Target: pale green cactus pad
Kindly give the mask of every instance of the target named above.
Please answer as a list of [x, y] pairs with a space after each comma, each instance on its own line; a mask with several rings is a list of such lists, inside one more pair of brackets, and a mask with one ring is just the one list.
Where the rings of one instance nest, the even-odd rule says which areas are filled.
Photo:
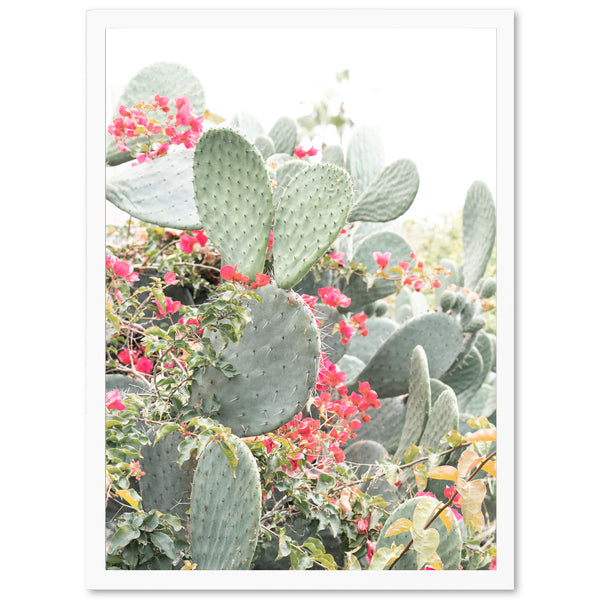
[[282, 153], [291, 155], [294, 151], [298, 137], [297, 125], [295, 121], [289, 117], [280, 117], [275, 123], [269, 132], [269, 136], [273, 141], [275, 153]]
[[257, 273], [262, 273], [272, 224], [273, 206], [271, 183], [265, 164], [256, 148], [239, 132], [225, 128], [216, 128], [208, 131], [202, 135], [195, 148], [193, 171], [193, 184], [198, 215], [205, 231], [211, 241], [220, 251], [223, 265], [237, 265], [237, 271], [253, 279]]
[[492, 253], [496, 237], [496, 209], [493, 197], [488, 187], [483, 182], [477, 181], [469, 188], [463, 209], [463, 225], [462, 235], [463, 239], [464, 259], [463, 267], [464, 285], [470, 289], [474, 288], [485, 272]]
[[235, 436], [230, 436], [225, 441], [236, 449], [237, 463], [234, 473], [219, 441], [212, 441], [200, 454], [194, 476], [190, 507], [191, 547], [192, 558], [198, 570], [249, 570], [260, 532], [261, 490], [259, 472], [254, 458], [245, 443]]
[[[316, 321], [309, 307], [295, 292], [283, 290], [272, 284], [256, 289], [263, 303], [253, 300], [248, 304], [253, 319], [245, 328], [240, 342], [230, 344], [223, 350], [222, 358], [234, 366], [240, 374], [229, 377], [211, 367], [194, 373], [191, 389], [191, 403], [200, 408], [217, 405], [218, 409], [208, 415], [230, 428], [234, 434], [242, 436], [255, 436], [272, 431], [290, 421], [306, 404], [316, 381], [319, 367], [321, 347]], [[217, 348], [219, 338], [211, 336], [213, 343]]]
[[359, 198], [363, 192], [377, 175], [382, 171], [385, 166], [384, 149], [380, 133], [376, 128], [368, 125], [363, 125], [354, 129], [348, 145], [346, 160], [346, 169], [351, 174], [354, 184], [354, 192], [355, 198]]
[[196, 206], [193, 185], [193, 150], [185, 150], [167, 154], [148, 162], [133, 166], [129, 163], [124, 164], [107, 169], [105, 191], [106, 199], [122, 210], [142, 221], [156, 225], [186, 230], [202, 229]]
[[311, 165], [297, 174], [288, 184], [281, 197], [275, 216], [273, 228], [274, 235], [273, 252], [274, 275], [279, 287], [290, 288], [300, 281], [335, 240], [346, 222], [352, 194], [352, 185], [349, 175], [341, 168], [325, 164]]

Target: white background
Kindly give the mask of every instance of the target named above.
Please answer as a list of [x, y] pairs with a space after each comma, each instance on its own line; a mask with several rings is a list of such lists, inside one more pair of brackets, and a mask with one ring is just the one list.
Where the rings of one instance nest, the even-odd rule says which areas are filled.
[[[416, 163], [420, 177], [419, 193], [405, 218], [415, 219], [461, 210], [469, 187], [476, 180], [484, 181], [496, 198], [496, 33], [494, 29], [303, 29], [221, 29], [187, 30], [110, 28], [106, 37], [107, 123], [111, 119], [120, 96], [130, 79], [150, 63], [166, 61], [184, 65], [199, 78], [205, 90], [207, 108], [229, 120], [237, 111], [245, 111], [258, 118], [266, 134], [278, 118], [285, 115], [296, 119], [309, 113], [313, 103], [321, 100], [325, 91], [332, 88], [339, 94], [331, 104], [331, 111], [337, 111], [341, 98], [347, 114], [357, 125], [368, 125], [379, 130], [385, 151], [385, 164], [407, 157]], [[349, 69], [350, 79], [341, 86], [336, 86], [336, 73]], [[340, 143], [333, 125], [325, 140], [329, 144]], [[303, 146], [320, 146], [319, 138], [301, 140]], [[108, 219], [113, 218], [112, 205], [107, 205]], [[145, 50], [124, 53], [124, 48]], [[345, 146], [349, 138], [347, 133], [343, 141]]]
[[[589, 597], [596, 586], [597, 515], [596, 510], [598, 395], [596, 384], [599, 329], [595, 311], [597, 285], [595, 263], [598, 234], [599, 97], [597, 67], [600, 48], [596, 2], [570, 1], [463, 1], [458, 8], [510, 8], [516, 10], [516, 300], [516, 396], [517, 592], [510, 595], [525, 598], [569, 593], [569, 597]], [[83, 588], [83, 471], [85, 212], [85, 8], [114, 8], [114, 3], [97, 1], [91, 5], [58, 0], [54, 3], [33, 2], [5, 7], [0, 41], [3, 59], [2, 126], [3, 201], [2, 390], [2, 544], [3, 584], [8, 593], [38, 598], [57, 594], [63, 599], [91, 597]], [[251, 597], [299, 595], [288, 592], [252, 592]], [[162, 6], [149, 1], [128, 3], [127, 8]], [[376, 6], [416, 7], [406, 2], [379, 2]], [[317, 599], [349, 593], [308, 592]], [[177, 8], [199, 8], [201, 3], [180, 1]], [[111, 597], [123, 598], [147, 593], [114, 592]], [[238, 593], [202, 594], [206, 597], [237, 597]], [[439, 8], [439, 3], [420, 2], [418, 8]], [[323, 6], [307, 0], [295, 7]], [[261, 2], [260, 7], [281, 6], [285, 3]], [[155, 592], [152, 597], [170, 597], [173, 592]], [[346, 1], [336, 6], [365, 5]], [[431, 592], [412, 597], [438, 597]]]

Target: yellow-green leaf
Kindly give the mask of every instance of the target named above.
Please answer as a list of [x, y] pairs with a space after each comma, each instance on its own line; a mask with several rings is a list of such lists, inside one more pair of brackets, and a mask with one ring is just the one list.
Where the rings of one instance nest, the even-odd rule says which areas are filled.
[[481, 480], [474, 480], [469, 482], [459, 479], [456, 485], [458, 491], [462, 498], [461, 503], [461, 510], [465, 524], [467, 524], [472, 521], [477, 513], [481, 512], [481, 506], [486, 494], [486, 488], [485, 483]]
[[455, 517], [454, 514], [450, 508], [446, 508], [440, 513], [439, 517], [445, 526], [448, 532], [450, 530], [455, 521]]
[[[126, 489], [128, 490], [119, 490], [115, 493], [125, 500], [137, 511], [139, 510], [139, 503], [140, 499], [139, 495], [133, 490]], [[138, 497], [136, 498], [134, 497], [134, 493]]]
[[496, 460], [488, 462], [484, 465], [483, 464], [482, 470], [495, 477], [496, 477]]
[[443, 480], [450, 480], [456, 482], [458, 478], [458, 471], [454, 466], [444, 465], [435, 467], [428, 472], [428, 477], [432, 479]]
[[355, 555], [350, 552], [346, 552], [346, 559], [347, 557], [346, 566], [346, 570], [361, 570], [361, 566], [359, 561], [356, 557]]
[[387, 531], [384, 537], [388, 537], [402, 533], [410, 530], [413, 525], [412, 521], [408, 519], [401, 517], [393, 523]]
[[412, 528], [411, 531], [413, 542], [413, 546], [417, 553], [417, 566], [420, 570], [428, 561], [439, 559], [436, 551], [439, 545], [439, 532], [434, 528], [430, 528], [425, 530]]
[[491, 428], [484, 429], [480, 429], [474, 432], [468, 433], [464, 436], [467, 441], [496, 441], [496, 430]]
[[466, 478], [469, 473], [478, 459], [480, 459], [479, 455], [470, 449], [466, 449], [462, 454], [459, 460], [457, 465], [458, 469], [459, 477]]
[[429, 519], [440, 504], [438, 500], [429, 496], [422, 496], [420, 499], [415, 508], [413, 515], [413, 528], [420, 530], [423, 530]]
[[197, 566], [197, 563], [191, 563], [191, 561], [187, 560], [185, 560], [184, 562], [184, 566], [179, 570], [195, 570]]

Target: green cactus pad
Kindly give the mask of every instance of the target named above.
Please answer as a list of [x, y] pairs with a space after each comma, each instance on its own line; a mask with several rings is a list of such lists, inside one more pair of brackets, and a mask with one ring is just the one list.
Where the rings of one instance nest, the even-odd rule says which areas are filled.
[[441, 284], [441, 287], [435, 289], [435, 298], [436, 304], [440, 305], [441, 296], [442, 296], [449, 286], [453, 284], [457, 286], [459, 285], [459, 276], [458, 272], [459, 270], [457, 264], [453, 261], [449, 259], [444, 259], [437, 263], [451, 273], [447, 275], [442, 274], [437, 277]]
[[269, 132], [269, 137], [273, 140], [275, 151], [273, 152], [279, 153], [292, 154], [294, 151], [298, 137], [297, 125], [295, 121], [289, 117], [280, 117], [275, 123]]
[[185, 150], [180, 152], [170, 153], [164, 156], [133, 167], [129, 163], [109, 168], [106, 174], [105, 197], [118, 208], [136, 218], [148, 223], [185, 230], [202, 229], [195, 202], [193, 183], [193, 150]]
[[[398, 234], [390, 231], [379, 231], [366, 236], [354, 249], [353, 262], [365, 264], [367, 273], [376, 273], [378, 266], [373, 256], [374, 251], [383, 252], [389, 251], [391, 255], [389, 266], [396, 266], [399, 261], [409, 261], [412, 248], [404, 238]], [[368, 288], [364, 277], [353, 273], [343, 291], [345, 295], [351, 298], [351, 304], [340, 312], [357, 311], [366, 305], [395, 293], [397, 284], [392, 280], [377, 279], [372, 287]]]
[[[212, 367], [194, 373], [191, 389], [191, 403], [200, 408], [214, 397], [220, 408], [210, 416], [233, 430], [234, 434], [242, 436], [256, 436], [273, 430], [290, 421], [306, 404], [317, 378], [321, 349], [318, 330], [313, 314], [302, 298], [292, 291], [287, 292], [272, 284], [256, 289], [263, 303], [251, 299], [249, 306], [253, 320], [247, 324], [240, 341], [236, 344], [231, 343], [222, 351], [222, 359], [232, 364], [239, 374], [229, 378]], [[210, 334], [214, 345], [218, 346], [217, 334]]]
[[206, 131], [199, 140], [194, 153], [193, 180], [197, 210], [204, 229], [210, 240], [220, 250], [223, 265], [237, 265], [238, 271], [253, 280], [257, 272], [262, 274], [272, 222], [273, 205], [271, 184], [265, 164], [256, 148], [239, 133], [230, 129], [219, 128]]
[[410, 208], [419, 188], [419, 176], [415, 165], [412, 161], [403, 159], [393, 162], [382, 170], [371, 182], [367, 188], [353, 205], [350, 211], [348, 221], [362, 221], [385, 222], [395, 219], [402, 215]]
[[456, 396], [452, 390], [444, 390], [433, 404], [424, 432], [420, 441], [421, 446], [432, 448], [435, 453], [442, 449], [441, 439], [450, 432], [457, 429], [459, 420], [458, 413], [458, 408]]
[[[184, 522], [187, 518], [186, 512], [189, 508], [189, 502], [191, 486], [195, 465], [195, 461], [191, 459], [185, 462], [180, 469], [177, 463], [178, 447], [183, 438], [179, 433], [173, 432], [162, 438], [155, 444], [143, 447], [141, 451], [143, 456], [140, 462], [142, 470], [147, 474], [140, 478], [139, 485], [145, 511], [156, 509], [164, 513], [177, 515]], [[154, 442], [156, 431], [151, 429], [148, 434], [150, 440]]]
[[260, 478], [256, 462], [247, 446], [238, 438], [231, 436], [226, 441], [235, 447], [238, 462], [233, 475], [230, 464], [218, 441], [208, 444], [198, 459], [193, 481], [190, 510], [191, 551], [193, 562], [197, 564], [197, 570], [249, 570], [258, 539], [260, 528], [261, 498]]
[[481, 298], [487, 299], [493, 297], [496, 293], [496, 288], [497, 286], [495, 278], [488, 278], [481, 281], [479, 293]]
[[457, 395], [472, 387], [479, 379], [483, 370], [483, 362], [480, 354], [476, 348], [472, 347], [466, 357], [451, 370], [440, 378], [442, 382], [451, 387]]
[[[129, 108], [143, 101], [150, 103], [154, 101], [156, 94], [168, 97], [173, 103], [176, 97], [188, 96], [193, 113], [199, 116], [204, 114], [205, 108], [205, 96], [203, 87], [199, 79], [186, 67], [175, 63], [165, 62], [158, 62], [145, 67], [136, 74], [129, 82], [117, 102], [113, 115], [113, 119], [119, 116], [119, 107], [123, 105]], [[119, 151], [112, 136], [107, 135], [106, 156], [106, 163], [113, 166], [133, 159], [130, 153]], [[156, 119], [166, 122], [166, 113], [156, 113]]]
[[413, 444], [418, 445], [426, 425], [431, 407], [431, 397], [430, 380], [427, 356], [422, 346], [416, 346], [413, 351], [410, 363], [410, 369], [408, 397], [405, 420], [400, 440], [394, 456], [394, 461], [402, 463], [405, 451]]
[[321, 159], [323, 163], [327, 163], [331, 164], [345, 168], [345, 162], [343, 150], [341, 146], [337, 145], [327, 146], [327, 147], [323, 149]]
[[244, 132], [246, 136], [249, 140], [253, 141], [260, 135], [264, 134], [264, 130], [259, 120], [251, 114], [244, 111], [237, 112], [231, 119], [230, 122], [231, 127], [238, 129]]
[[150, 389], [148, 385], [144, 380], [138, 379], [134, 379], [128, 376], [120, 374], [107, 374], [105, 377], [105, 390], [108, 392], [116, 389], [123, 393], [128, 393], [144, 395], [149, 393]]
[[363, 492], [371, 496], [380, 496], [385, 500], [388, 505], [395, 504], [399, 501], [399, 496], [396, 488], [389, 483], [384, 476], [376, 477], [378, 468], [377, 466], [381, 460], [389, 458], [389, 454], [382, 444], [372, 440], [364, 440], [360, 441], [356, 441], [345, 449], [345, 462], [351, 463], [355, 464], [354, 468], [355, 472], [358, 477], [363, 477], [374, 478], [359, 485], [359, 489]]
[[290, 288], [300, 281], [336, 239], [345, 223], [351, 201], [352, 187], [349, 175], [341, 168], [329, 165], [320, 164], [311, 166], [297, 174], [288, 184], [281, 198], [274, 220], [273, 262], [275, 279], [282, 288]]
[[287, 186], [296, 175], [310, 166], [307, 161], [293, 159], [295, 160], [289, 160], [276, 168], [276, 185], [273, 194], [274, 205], [277, 207]]
[[[443, 522], [438, 518], [430, 526], [439, 532], [439, 544], [436, 551], [442, 562], [444, 570], [457, 570], [460, 564], [462, 545], [462, 539], [459, 523], [455, 520], [448, 531]], [[394, 542], [396, 546], [402, 545], [406, 547], [412, 539], [412, 533], [408, 531], [386, 537], [385, 536], [392, 525], [402, 517], [413, 522], [415, 509], [422, 499], [420, 496], [403, 502], [387, 519], [377, 541], [377, 548], [391, 547]], [[411, 547], [394, 566], [394, 570], [417, 570], [416, 551]]]
[[379, 131], [373, 127], [368, 125], [363, 125], [354, 129], [348, 145], [346, 161], [346, 169], [351, 174], [354, 184], [354, 192], [355, 198], [359, 198], [362, 193], [376, 176], [380, 173], [385, 166], [384, 149], [382, 140]]
[[364, 370], [360, 375], [361, 381], [368, 381], [373, 389], [382, 397], [391, 397], [407, 393], [409, 385], [409, 367], [413, 350], [417, 345], [421, 345], [426, 352], [430, 376], [437, 378], [444, 374], [460, 352], [463, 335], [460, 327], [453, 318], [444, 313], [433, 312], [411, 319], [404, 324], [386, 340], [367, 364]]
[[413, 317], [418, 316], [427, 312], [429, 307], [428, 306], [427, 298], [421, 292], [417, 292], [406, 287], [403, 287], [395, 298], [395, 317], [399, 324]]
[[[368, 440], [373, 440], [378, 442], [384, 446], [388, 452], [393, 454], [397, 447], [402, 430], [406, 413], [406, 405], [405, 396], [399, 396], [394, 398], [386, 398], [380, 399], [381, 406], [378, 408], [369, 408], [365, 413], [372, 418], [367, 422], [362, 424], [360, 429], [355, 432], [356, 436], [355, 441]], [[397, 434], [398, 434], [394, 444], [392, 441]]]
[[366, 364], [377, 351], [384, 341], [390, 337], [398, 328], [397, 323], [391, 319], [383, 317], [370, 317], [365, 320], [365, 326], [369, 333], [366, 337], [355, 335], [351, 338], [346, 352], [358, 358]]
[[339, 367], [342, 371], [346, 373], [346, 381], [351, 382], [355, 381], [365, 367], [365, 363], [361, 360], [355, 356], [346, 353], [342, 357], [339, 362]]
[[494, 247], [496, 235], [496, 209], [493, 197], [487, 186], [483, 182], [475, 181], [468, 191], [463, 210], [463, 220], [462, 231], [464, 254], [463, 273], [465, 286], [473, 289], [485, 272]]
[[275, 150], [273, 142], [269, 136], [263, 135], [262, 134], [257, 136], [254, 140], [254, 144], [264, 160], [265, 159], [274, 154]]

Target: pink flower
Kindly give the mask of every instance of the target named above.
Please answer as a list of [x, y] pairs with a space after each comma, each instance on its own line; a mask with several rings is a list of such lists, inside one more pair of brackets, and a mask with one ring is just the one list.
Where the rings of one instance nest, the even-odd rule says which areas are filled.
[[274, 449], [273, 448], [277, 447], [279, 444], [272, 439], [271, 438], [267, 438], [262, 440], [262, 442], [266, 449], [268, 455], [272, 450]]
[[371, 564], [371, 561], [376, 549], [376, 542], [371, 541], [367, 539], [367, 547], [368, 547], [366, 559], [367, 564]]
[[343, 346], [349, 343], [351, 337], [356, 331], [351, 327], [344, 321], [339, 322], [339, 329]]
[[345, 266], [343, 259], [344, 257], [344, 252], [335, 252], [337, 253], [332, 253], [328, 256], [333, 260], [342, 266]]
[[122, 349], [117, 355], [118, 360], [125, 365], [129, 365], [134, 363], [140, 353], [139, 351], [131, 351], [127, 349]]
[[153, 300], [157, 306], [159, 310], [154, 313], [157, 317], [163, 317], [171, 313], [177, 312], [181, 306], [181, 302], [177, 301], [173, 301], [170, 297], [165, 297], [165, 307], [163, 311], [163, 309], [158, 301], [159, 300]]
[[351, 321], [358, 327], [359, 331], [363, 331], [365, 329], [367, 316], [364, 312], [359, 312], [361, 313], [357, 313], [351, 317]]
[[379, 253], [381, 252], [374, 252], [373, 255], [374, 260], [375, 260], [380, 267], [381, 269], [385, 269], [387, 266], [389, 262], [391, 256], [391, 252]]
[[124, 410], [125, 408], [119, 391], [116, 389], [106, 393], [105, 397], [106, 409], [109, 410]]
[[399, 261], [398, 263], [398, 267], [404, 271], [406, 271], [408, 270], [410, 266], [409, 263], [403, 261]]
[[135, 365], [135, 369], [140, 372], [148, 374], [152, 371], [153, 367], [153, 363], [148, 358], [144, 357], [140, 357], [137, 361]]
[[171, 272], [167, 272], [164, 276], [164, 280], [166, 284], [171, 285], [175, 285], [180, 282], [179, 281], [176, 274]]
[[132, 460], [128, 465], [128, 469], [129, 468], [131, 472], [131, 476], [134, 476], [139, 481], [140, 477], [145, 475], [146, 473], [142, 471], [141, 470], [139, 460], [135, 461]]
[[435, 499], [437, 499], [435, 495], [433, 493], [429, 492], [418, 491], [415, 495], [415, 497], [419, 497], [424, 496], [431, 497]]
[[307, 152], [306, 152], [308, 156], [314, 156], [318, 153], [318, 149], [312, 146], [311, 147]]
[[314, 311], [317, 299], [319, 299], [317, 297], [305, 294], [302, 294], [302, 298], [310, 308]]
[[413, 285], [414, 289], [418, 292], [419, 292], [422, 290], [425, 285], [423, 281], [419, 280], [417, 280]]
[[256, 288], [264, 286], [270, 283], [270, 276], [265, 274], [256, 273], [255, 280], [251, 285], [251, 289], [256, 289]]
[[420, 570], [437, 570], [434, 567], [428, 564], [427, 563], [423, 569]]
[[232, 280], [234, 276], [236, 273], [237, 265], [234, 267], [230, 265], [224, 265], [220, 270], [220, 274], [223, 280]]
[[271, 230], [269, 238], [267, 251], [271, 251], [273, 247], [273, 230]]
[[318, 293], [324, 303], [329, 306], [334, 307], [347, 307], [351, 304], [351, 300], [348, 296], [343, 295], [339, 289], [334, 287], [327, 287], [318, 289]]
[[489, 570], [497, 570], [497, 558], [498, 557], [494, 556], [491, 563], [489, 567]]
[[434, 289], [442, 287], [441, 286], [441, 282], [437, 279], [432, 280], [431, 289]]
[[305, 157], [307, 154], [307, 152], [300, 146], [296, 146], [294, 150], [294, 154], [297, 158], [301, 159]]
[[358, 533], [365, 534], [368, 532], [368, 526], [369, 528], [368, 520], [364, 518], [359, 520], [358, 521], [356, 525], [356, 526]]
[[112, 265], [113, 271], [117, 276], [125, 279], [128, 283], [132, 283], [139, 280], [139, 274], [134, 272], [133, 266], [129, 262], [125, 261], [116, 260]]

